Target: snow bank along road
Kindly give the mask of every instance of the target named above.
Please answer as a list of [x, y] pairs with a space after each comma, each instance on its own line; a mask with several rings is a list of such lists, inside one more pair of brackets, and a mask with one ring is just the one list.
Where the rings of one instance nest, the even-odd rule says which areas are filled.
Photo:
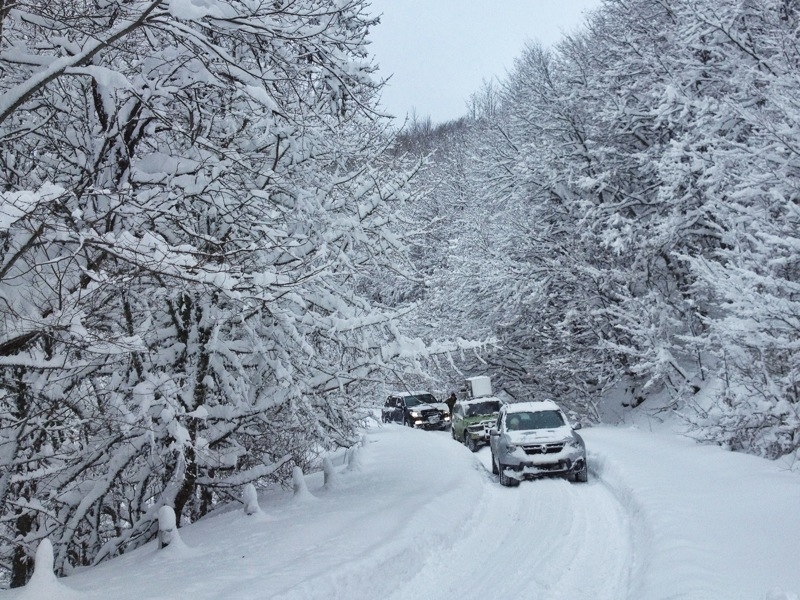
[[[446, 433], [414, 431], [394, 424], [370, 430], [356, 470], [340, 472], [331, 489], [323, 489], [319, 474], [307, 476], [311, 496], [299, 499], [279, 490], [259, 498], [264, 514], [248, 518], [239, 510], [230, 510], [181, 530], [186, 546], [156, 551], [153, 544], [62, 581], [84, 599], [262, 599], [433, 600], [502, 598], [512, 600], [638, 600], [685, 599], [708, 600], [791, 600], [800, 589], [800, 478], [767, 461], [694, 444], [687, 440], [630, 429], [594, 428], [583, 430], [589, 452], [590, 483], [572, 484], [559, 480], [524, 482], [519, 488], [502, 488], [490, 473], [488, 447], [474, 455]], [[25, 591], [0, 592], [0, 600], [25, 598]]]

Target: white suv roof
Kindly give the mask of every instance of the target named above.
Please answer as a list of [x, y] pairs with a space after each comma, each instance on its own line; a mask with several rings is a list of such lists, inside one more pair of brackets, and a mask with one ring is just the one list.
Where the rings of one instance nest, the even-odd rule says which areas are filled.
[[416, 391], [394, 391], [389, 393], [390, 396], [397, 396], [404, 397], [408, 396], [427, 395], [435, 395], [430, 392], [423, 390], [418, 390]]
[[552, 400], [546, 400], [542, 401], [523, 402], [504, 405], [505, 411], [508, 413], [523, 412], [537, 412], [547, 410], [561, 410], [559, 406]]
[[484, 396], [486, 397], [472, 398], [457, 401], [458, 404], [466, 405], [477, 404], [489, 401], [496, 401], [503, 405], [503, 401], [499, 398], [495, 396]]

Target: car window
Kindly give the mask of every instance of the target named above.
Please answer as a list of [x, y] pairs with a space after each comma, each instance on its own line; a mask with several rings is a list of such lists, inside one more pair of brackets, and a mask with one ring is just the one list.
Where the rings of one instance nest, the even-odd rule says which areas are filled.
[[418, 395], [410, 395], [404, 397], [405, 406], [410, 407], [417, 406], [421, 404], [430, 404], [438, 402], [433, 395], [429, 394], [420, 394]]
[[418, 403], [425, 403], [432, 404], [437, 402], [436, 398], [431, 394], [421, 394], [416, 396]]
[[466, 416], [490, 415], [499, 411], [500, 409], [500, 401], [486, 401], [482, 402], [469, 404], [466, 408]]
[[525, 412], [511, 413], [507, 418], [507, 429], [512, 431], [517, 430], [551, 429], [563, 426], [565, 423], [559, 411], [555, 410], [545, 410], [547, 411]]
[[533, 413], [532, 429], [545, 429], [561, 427], [565, 424], [564, 420], [560, 412], [556, 410], [549, 411], [544, 411]]

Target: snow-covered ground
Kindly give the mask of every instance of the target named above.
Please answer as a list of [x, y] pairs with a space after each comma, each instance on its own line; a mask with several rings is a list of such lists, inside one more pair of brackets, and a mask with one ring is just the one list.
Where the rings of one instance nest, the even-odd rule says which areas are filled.
[[259, 497], [263, 514], [247, 516], [237, 507], [180, 530], [183, 542], [158, 551], [153, 543], [127, 555], [55, 582], [43, 576], [20, 590], [0, 591], [0, 599], [140, 600], [145, 599], [349, 599], [436, 600], [453, 599], [632, 600], [667, 599], [726, 600], [795, 600], [800, 589], [800, 477], [769, 461], [699, 445], [677, 436], [628, 427], [594, 427], [582, 431], [589, 451], [590, 483], [573, 485], [559, 479], [524, 482], [519, 488], [502, 488], [490, 473], [488, 447], [474, 454], [442, 432], [426, 432], [391, 425], [369, 429], [353, 470], [342, 464], [329, 488], [323, 488], [321, 473], [306, 476], [308, 494], [274, 491]]

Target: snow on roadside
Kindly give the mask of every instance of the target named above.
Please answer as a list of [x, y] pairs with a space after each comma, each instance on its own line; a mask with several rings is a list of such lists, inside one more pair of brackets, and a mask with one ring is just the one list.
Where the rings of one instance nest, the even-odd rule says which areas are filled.
[[767, 598], [791, 599], [800, 591], [800, 478], [795, 474], [782, 471], [778, 464], [759, 458], [701, 445], [685, 438], [633, 429], [598, 427], [584, 430], [592, 470], [615, 495], [627, 512], [639, 541], [636, 546], [647, 552], [637, 556], [634, 570], [639, 576], [631, 592], [631, 598], [672, 598], [706, 600], [761, 600]]
[[[486, 476], [465, 449], [445, 436], [391, 425], [370, 435], [360, 453], [360, 470], [340, 470], [336, 487], [323, 491], [322, 472], [307, 476], [308, 492], [318, 497], [318, 502], [298, 501], [288, 489], [260, 495], [262, 518], [245, 515], [241, 506], [179, 530], [188, 550], [180, 555], [157, 550], [154, 543], [100, 565], [58, 581], [79, 592], [81, 600], [237, 599], [273, 599], [316, 598], [353, 600], [385, 597], [434, 557], [445, 553], [452, 537], [473, 510], [466, 499], [481, 495]], [[21, 599], [19, 590], [0, 592], [2, 600]]]

